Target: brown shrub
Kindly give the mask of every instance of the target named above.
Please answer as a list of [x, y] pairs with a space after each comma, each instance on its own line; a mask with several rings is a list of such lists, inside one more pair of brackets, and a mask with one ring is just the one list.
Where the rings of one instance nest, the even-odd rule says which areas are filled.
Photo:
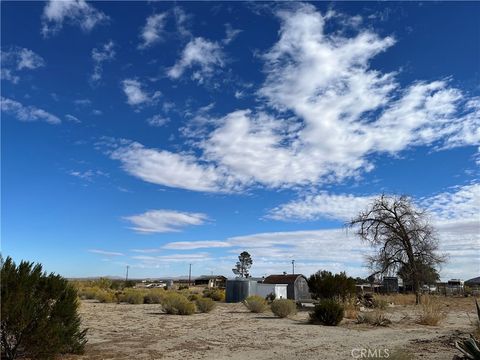
[[384, 312], [380, 310], [374, 310], [372, 311], [359, 313], [357, 317], [357, 323], [361, 324], [362, 323], [363, 323], [375, 326], [387, 326], [391, 323], [391, 319], [387, 318]]
[[421, 313], [419, 317], [418, 323], [424, 325], [436, 326], [446, 317], [446, 313], [443, 310], [442, 304], [435, 297], [429, 296], [425, 296], [422, 298]]
[[263, 297], [255, 295], [253, 295], [244, 300], [243, 304], [252, 312], [255, 313], [260, 313], [264, 312], [267, 308], [267, 302]]
[[211, 311], [215, 308], [216, 304], [215, 303], [211, 298], [198, 298], [196, 301], [197, 308], [200, 312], [205, 313], [207, 313]]
[[283, 318], [296, 314], [297, 310], [295, 302], [293, 300], [285, 299], [276, 299], [278, 300], [273, 300], [270, 306], [273, 313], [275, 315], [281, 318]]

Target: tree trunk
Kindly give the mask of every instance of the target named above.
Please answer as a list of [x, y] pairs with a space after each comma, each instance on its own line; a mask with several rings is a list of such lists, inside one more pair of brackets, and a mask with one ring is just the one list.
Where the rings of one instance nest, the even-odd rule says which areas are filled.
[[417, 277], [416, 274], [414, 275], [413, 288], [415, 295], [415, 304], [417, 305], [421, 304], [421, 295], [419, 282]]

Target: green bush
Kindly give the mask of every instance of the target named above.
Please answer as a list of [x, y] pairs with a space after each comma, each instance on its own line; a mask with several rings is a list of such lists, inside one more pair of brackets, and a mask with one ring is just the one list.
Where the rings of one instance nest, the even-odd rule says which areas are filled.
[[97, 300], [101, 303], [112, 303], [117, 302], [117, 298], [115, 295], [115, 294], [108, 290], [104, 290], [100, 289], [96, 292], [95, 299]]
[[146, 304], [161, 304], [162, 300], [165, 295], [165, 291], [162, 289], [153, 289], [146, 291], [143, 298], [143, 302]]
[[273, 313], [275, 315], [281, 318], [284, 318], [289, 316], [290, 315], [296, 314], [297, 310], [295, 302], [293, 300], [285, 299], [277, 299], [272, 302], [270, 306]]
[[0, 257], [1, 267], [1, 320], [0, 324], [2, 357], [6, 359], [14, 359], [18, 356], [34, 359], [51, 359], [62, 353], [82, 353], [86, 342], [86, 330], [80, 331], [80, 318], [77, 312], [79, 306], [76, 289], [65, 279], [58, 275], [43, 273], [41, 265], [23, 261], [17, 266], [9, 256], [4, 262]]
[[143, 304], [144, 302], [144, 292], [140, 290], [132, 289], [126, 289], [124, 293], [121, 298], [122, 301], [131, 304]]
[[203, 294], [204, 297], [210, 298], [215, 301], [224, 301], [225, 299], [225, 290], [217, 289], [204, 289]]
[[243, 303], [251, 312], [256, 313], [260, 313], [264, 312], [267, 308], [267, 304], [266, 300], [262, 297], [260, 296], [254, 295], [246, 298]]
[[336, 301], [331, 299], [325, 299], [320, 301], [320, 303], [315, 305], [314, 310], [310, 314], [310, 322], [329, 326], [335, 326], [339, 324], [342, 320], [344, 316], [344, 310], [343, 306]]
[[318, 271], [318, 272], [310, 276], [308, 280], [308, 285], [314, 299], [333, 299], [340, 300], [344, 302], [355, 294], [355, 281], [352, 277], [347, 277], [346, 273], [342, 272], [338, 274], [333, 274], [328, 271]]
[[207, 313], [211, 311], [215, 308], [216, 305], [214, 301], [210, 298], [200, 298], [196, 300], [197, 309], [201, 312], [203, 313]]
[[195, 311], [195, 304], [187, 299], [184, 295], [174, 292], [170, 292], [165, 295], [162, 301], [162, 305], [163, 309], [167, 314], [184, 315], [192, 315]]

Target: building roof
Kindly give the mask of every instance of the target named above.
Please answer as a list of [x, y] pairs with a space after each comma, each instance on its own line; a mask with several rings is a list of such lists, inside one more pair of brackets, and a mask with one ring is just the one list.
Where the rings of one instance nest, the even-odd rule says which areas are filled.
[[480, 285], [480, 277], [475, 277], [477, 278], [473, 278], [466, 281], [465, 282], [466, 285]]
[[281, 274], [283, 275], [271, 275], [265, 278], [263, 282], [263, 283], [272, 284], [291, 284], [295, 282], [299, 277], [301, 277], [305, 278], [305, 276], [301, 274], [289, 274], [285, 275]]

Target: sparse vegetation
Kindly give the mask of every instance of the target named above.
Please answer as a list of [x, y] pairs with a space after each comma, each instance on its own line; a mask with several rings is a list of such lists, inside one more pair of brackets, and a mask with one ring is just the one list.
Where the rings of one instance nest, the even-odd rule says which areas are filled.
[[320, 301], [320, 303], [316, 304], [313, 311], [309, 313], [310, 318], [310, 322], [316, 324], [320, 324], [330, 326], [335, 326], [339, 324], [342, 320], [344, 316], [344, 309], [342, 305], [336, 301], [332, 299], [324, 299]]
[[136, 289], [126, 289], [122, 296], [121, 294], [120, 300], [123, 302], [126, 302], [130, 304], [143, 304], [144, 302], [144, 292]]
[[295, 302], [293, 300], [287, 299], [277, 299], [272, 302], [270, 306], [272, 313], [277, 316], [281, 318], [283, 318], [296, 314], [297, 311]]
[[159, 288], [157, 289], [152, 289], [145, 292], [143, 296], [143, 302], [146, 304], [160, 304], [162, 300], [165, 295], [165, 290]]
[[356, 319], [358, 314], [358, 309], [353, 299], [349, 299], [343, 303], [344, 309], [344, 314], [345, 318], [352, 319]]
[[261, 313], [267, 310], [267, 303], [265, 299], [264, 298], [260, 296], [254, 295], [255, 296], [250, 296], [246, 299], [243, 302], [247, 309], [254, 313]]
[[434, 297], [430, 296], [426, 296], [423, 298], [422, 305], [421, 314], [418, 320], [418, 323], [424, 325], [436, 326], [446, 317], [446, 313], [442, 309], [442, 304]]
[[201, 312], [203, 313], [207, 313], [211, 311], [215, 308], [216, 305], [214, 301], [210, 298], [200, 298], [196, 300], [197, 309]]
[[387, 326], [391, 323], [391, 319], [387, 318], [384, 312], [380, 310], [374, 310], [372, 311], [359, 313], [357, 317], [357, 323], [361, 324], [363, 323], [375, 326]]
[[9, 256], [4, 262], [1, 258], [1, 342], [2, 358], [10, 360], [20, 356], [35, 359], [50, 359], [61, 353], [82, 353], [86, 342], [86, 330], [80, 330], [80, 318], [77, 312], [78, 305], [76, 289], [65, 279], [58, 275], [43, 273], [41, 265], [23, 261], [17, 266]]
[[162, 305], [163, 309], [167, 314], [182, 315], [190, 315], [194, 313], [196, 308], [194, 303], [188, 300], [184, 295], [174, 292], [168, 292], [164, 297], [162, 301]]

